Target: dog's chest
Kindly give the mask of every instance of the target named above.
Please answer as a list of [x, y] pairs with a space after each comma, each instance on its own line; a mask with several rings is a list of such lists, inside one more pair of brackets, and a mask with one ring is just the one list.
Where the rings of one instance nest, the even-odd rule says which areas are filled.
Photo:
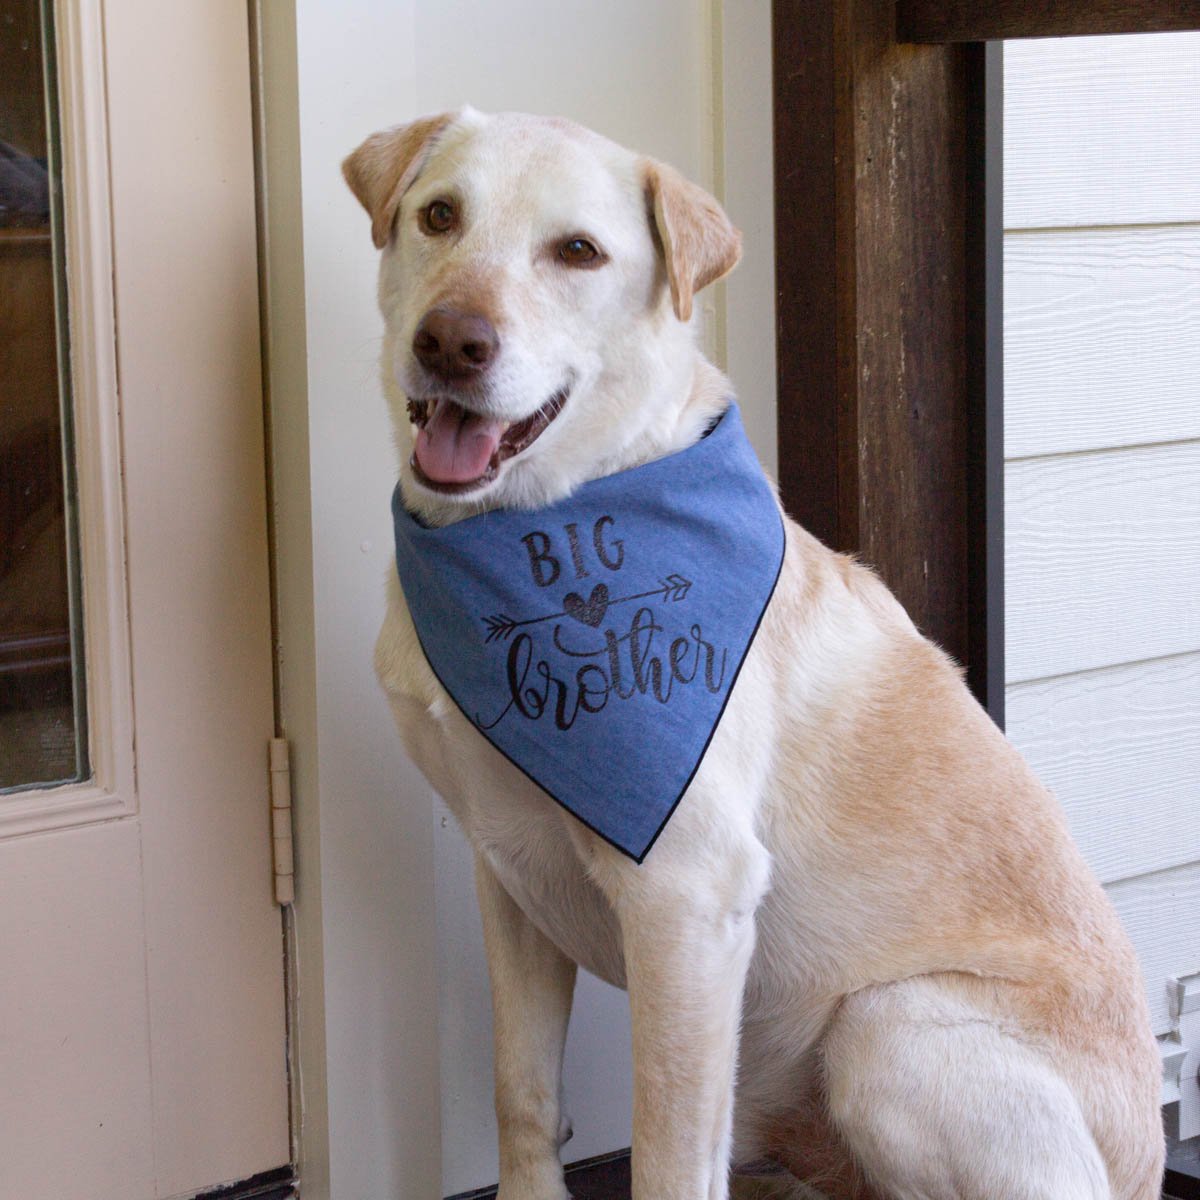
[[531, 854], [529, 846], [515, 841], [489, 841], [482, 851], [494, 874], [526, 915], [566, 956], [614, 986], [624, 988], [626, 984], [623, 952], [617, 918], [605, 899], [585, 875], [566, 838], [561, 845], [549, 838], [537, 852]]
[[447, 804], [470, 841], [527, 917], [571, 959], [617, 986], [624, 986], [624, 967], [616, 916], [588, 876], [567, 828], [571, 818], [473, 729], [433, 674], [422, 653], [409, 614], [395, 588], [376, 649], [376, 667], [411, 757]]
[[[565, 955], [615, 986], [625, 987], [625, 972], [619, 927], [614, 912], [598, 888], [590, 881], [567, 829], [568, 817], [524, 777], [499, 781], [509, 764], [470, 729], [465, 730], [482, 744], [471, 757], [479, 759], [480, 779], [497, 779], [497, 785], [481, 797], [461, 796], [452, 806], [465, 833], [505, 889], [526, 915]], [[450, 735], [449, 742], [461, 751], [457, 737]]]

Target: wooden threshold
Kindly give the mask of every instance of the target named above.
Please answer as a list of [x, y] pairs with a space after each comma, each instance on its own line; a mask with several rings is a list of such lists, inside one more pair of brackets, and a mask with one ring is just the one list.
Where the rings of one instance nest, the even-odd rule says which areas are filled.
[[[566, 1178], [573, 1200], [630, 1200], [630, 1179], [629, 1150], [624, 1150], [574, 1164], [566, 1168]], [[1168, 1168], [1162, 1200], [1200, 1200], [1200, 1180]], [[494, 1187], [460, 1194], [447, 1200], [490, 1200], [497, 1194]]]
[[1169, 1145], [1166, 1172], [1164, 1182], [1164, 1200], [1200, 1200], [1200, 1159], [1177, 1151], [1173, 1153]]

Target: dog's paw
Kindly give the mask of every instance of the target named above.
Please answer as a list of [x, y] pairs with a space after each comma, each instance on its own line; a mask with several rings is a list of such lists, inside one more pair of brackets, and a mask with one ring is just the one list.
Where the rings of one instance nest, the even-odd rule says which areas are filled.
[[573, 1200], [564, 1180], [562, 1166], [556, 1161], [540, 1169], [508, 1174], [501, 1180], [496, 1200]]
[[495, 1200], [574, 1200], [561, 1180], [553, 1187], [549, 1189], [524, 1182], [502, 1183]]

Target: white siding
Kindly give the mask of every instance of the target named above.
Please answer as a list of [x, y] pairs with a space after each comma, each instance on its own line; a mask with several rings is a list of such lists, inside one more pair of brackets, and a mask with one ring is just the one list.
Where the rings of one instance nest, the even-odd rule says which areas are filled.
[[1200, 441], [1029, 459], [1007, 465], [1006, 582], [1007, 681], [1011, 683], [1200, 649]]
[[1009, 234], [1006, 243], [1005, 455], [1012, 458], [1200, 438], [1200, 225]]
[[1005, 224], [1007, 229], [1135, 225], [1198, 220], [1200, 210], [1200, 32], [1011, 42], [1006, 45], [1005, 90]]
[[1060, 798], [1083, 851], [1107, 887], [1140, 954], [1156, 1032], [1170, 1030], [1165, 980], [1200, 966], [1200, 33], [1008, 43], [1005, 73], [1006, 674], [1009, 735]]
[[1008, 724], [1020, 734], [1021, 746], [1032, 767], [1062, 802], [1078, 842], [1102, 881], [1108, 882], [1200, 860], [1200, 709], [1200, 654], [1194, 653], [1023, 683], [1009, 689], [1007, 699]]

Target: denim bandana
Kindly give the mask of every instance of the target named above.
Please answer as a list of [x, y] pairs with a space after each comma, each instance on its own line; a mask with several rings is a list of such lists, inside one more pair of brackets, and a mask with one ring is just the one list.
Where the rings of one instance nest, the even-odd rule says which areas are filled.
[[777, 502], [746, 436], [736, 405], [732, 404], [705, 438], [674, 455], [584, 484], [568, 498], [538, 511], [493, 510], [441, 528], [425, 527], [405, 509], [398, 485], [392, 498], [398, 575], [424, 652], [434, 673], [472, 725], [553, 799], [618, 849], [641, 863], [682, 797], [704, 756], [776, 583], [784, 556], [784, 530]]

